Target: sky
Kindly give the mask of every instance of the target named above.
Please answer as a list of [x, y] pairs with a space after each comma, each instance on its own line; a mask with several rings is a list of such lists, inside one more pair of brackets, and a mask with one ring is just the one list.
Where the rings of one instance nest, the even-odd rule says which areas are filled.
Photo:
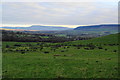
[[0, 10], [2, 13], [2, 24], [0, 25], [5, 26], [22, 27], [33, 25], [45, 25], [55, 26], [72, 27], [76, 27], [79, 25], [83, 26], [84, 25], [101, 24], [111, 24], [118, 23], [118, 3], [116, 2], [2, 2], [2, 10]]

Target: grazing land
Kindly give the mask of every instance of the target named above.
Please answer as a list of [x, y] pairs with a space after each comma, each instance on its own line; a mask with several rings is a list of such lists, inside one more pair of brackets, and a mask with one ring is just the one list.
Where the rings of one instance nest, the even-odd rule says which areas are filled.
[[118, 48], [120, 44], [118, 42], [118, 38], [120, 34], [114, 34], [106, 36], [91, 39], [87, 40], [82, 40], [72, 41], [60, 43], [37, 42], [13, 42], [3, 41], [2, 49], [3, 51], [3, 78], [119, 78], [118, 71]]

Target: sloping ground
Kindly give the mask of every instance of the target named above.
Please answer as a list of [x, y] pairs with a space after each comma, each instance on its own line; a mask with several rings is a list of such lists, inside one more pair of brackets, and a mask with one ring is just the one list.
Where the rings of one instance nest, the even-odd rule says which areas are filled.
[[81, 26], [74, 29], [75, 30], [88, 31], [97, 31], [95, 32], [102, 31], [113, 31], [111, 32], [116, 31], [118, 31], [118, 27], [120, 26], [119, 24], [109, 24], [101, 25], [103, 24], [99, 25], [95, 25], [85, 26]]
[[114, 44], [118, 43], [119, 40], [117, 39], [120, 37], [120, 33], [116, 34], [113, 34], [109, 35], [96, 38], [88, 40], [78, 41], [65, 42], [65, 43], [70, 44], [85, 44], [89, 43], [98, 44]]
[[[116, 80], [119, 78], [118, 69], [119, 71], [118, 64], [118, 46], [118, 38], [119, 34], [115, 34], [106, 36], [102, 37], [96, 38], [90, 40], [78, 41], [73, 41], [65, 43], [62, 44], [68, 44], [63, 46], [58, 46], [62, 43], [46, 43], [43, 47], [35, 42], [31, 43], [27, 42], [3, 42], [4, 49], [3, 50], [2, 60], [3, 64], [2, 75], [3, 78], [103, 78], [108, 79], [112, 78]], [[92, 49], [87, 49], [86, 47], [82, 46], [79, 48], [76, 46], [74, 46], [75, 43], [75, 45], [81, 44], [88, 44], [90, 43], [94, 43], [96, 47]], [[58, 45], [56, 47], [52, 47], [47, 45], [46, 44]], [[114, 46], [110, 46], [107, 44], [115, 44]], [[98, 48], [100, 46], [102, 43], [102, 49]], [[20, 44], [27, 44], [25, 45], [19, 46], [17, 45], [22, 45]], [[6, 43], [8, 46], [5, 47]], [[71, 46], [69, 44], [70, 44], [74, 44]], [[98, 45], [96, 44], [100, 44], [100, 45]], [[41, 47], [41, 51], [40, 48], [41, 46], [42, 48]], [[108, 45], [103, 45], [106, 44]], [[25, 52], [22, 51], [24, 50]]]

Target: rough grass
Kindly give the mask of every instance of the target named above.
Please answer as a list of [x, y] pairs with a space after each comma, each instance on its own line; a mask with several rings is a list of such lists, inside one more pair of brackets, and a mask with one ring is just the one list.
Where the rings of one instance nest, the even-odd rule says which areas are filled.
[[119, 42], [118, 38], [119, 40], [120, 34], [112, 34], [110, 35], [104, 36], [92, 39], [88, 40], [78, 41], [64, 42], [67, 44], [70, 44], [68, 43], [73, 44], [86, 44], [90, 43], [99, 44], [106, 44], [119, 43], [118, 40]]
[[[37, 51], [29, 51], [24, 53], [26, 54], [21, 54], [21, 52], [15, 51], [3, 51], [3, 78], [118, 78], [118, 46], [120, 45], [112, 45], [114, 46], [104, 45], [105, 44], [116, 44], [118, 43], [116, 35], [110, 35], [108, 36], [107, 36], [95, 39], [84, 41], [80, 41], [68, 42], [67, 44], [87, 44], [92, 43], [96, 46], [100, 46], [98, 44], [102, 45], [102, 47], [103, 49], [94, 48], [96, 49], [89, 50], [83, 49], [86, 47], [80, 47], [80, 49], [74, 46], [72, 46], [67, 45], [67, 47], [69, 46], [69, 48], [64, 48], [66, 46], [59, 47], [53, 51], [50, 46], [45, 46], [44, 44], [44, 48], [41, 50], [38, 48], [35, 50]], [[10, 45], [11, 46], [10, 50], [15, 49], [19, 47], [14, 47], [13, 49], [14, 44], [32, 44], [32, 46], [32, 47], [36, 46], [37, 47], [39, 47], [41, 45], [35, 45], [38, 43], [31, 43], [7, 42], [3, 42], [3, 50], [7, 49], [5, 47], [6, 45]], [[49, 43], [45, 43], [51, 45], [65, 44], [67, 43]], [[50, 53], [45, 53], [45, 52], [49, 52]], [[31, 46], [27, 46], [30, 47], [31, 47]], [[54, 56], [57, 55], [59, 56]]]

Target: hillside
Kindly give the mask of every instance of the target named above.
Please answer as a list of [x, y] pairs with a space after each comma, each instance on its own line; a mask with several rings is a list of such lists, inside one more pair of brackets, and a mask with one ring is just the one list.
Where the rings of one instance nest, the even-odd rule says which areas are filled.
[[116, 43], [114, 44], [118, 43], [119, 39], [118, 41], [118, 37], [120, 37], [120, 33], [117, 34], [113, 34], [109, 35], [96, 38], [94, 38], [89, 40], [85, 40], [79, 41], [80, 40], [76, 41], [66, 42], [68, 44], [85, 44], [89, 43], [98, 44], [110, 44], [108, 43], [112, 44]]
[[2, 49], [3, 55], [2, 53], [3, 59], [3, 77], [6, 78], [19, 78], [17, 77], [25, 78], [29, 78], [27, 77], [34, 78], [45, 78], [43, 77], [52, 78], [77, 78], [119, 78], [118, 73], [119, 68], [118, 67], [118, 54], [119, 50], [118, 48], [119, 46], [118, 41], [118, 37], [120, 34], [114, 34], [106, 36], [105, 36], [89, 40], [85, 40], [73, 41], [62, 43], [50, 43], [44, 42], [46, 43], [36, 42], [3, 42]]
[[91, 30], [91, 29], [95, 30], [96, 29], [114, 29], [119, 27], [120, 25], [118, 24], [106, 24], [102, 25], [96, 25], [84, 26], [80, 26], [74, 29], [74, 30], [78, 30], [85, 29], [83, 30], [87, 29]]
[[[67, 42], [67, 44], [63, 43], [53, 43], [25, 42], [3, 42], [2, 48], [3, 56], [3, 77], [6, 78], [19, 78], [17, 77], [25, 78], [29, 78], [27, 77], [34, 78], [45, 78], [43, 77], [52, 78], [77, 78], [106, 78], [104, 79], [111, 78], [119, 78], [118, 73], [119, 68], [118, 67], [118, 51], [119, 53], [118, 45], [119, 47], [118, 41], [117, 39], [120, 34], [114, 34], [97, 38], [95, 38], [90, 40], [76, 41]], [[84, 45], [79, 45], [79, 44], [83, 44]]]
[[84, 26], [80, 26], [74, 29], [74, 30], [78, 30], [84, 32], [82, 31], [86, 31], [87, 33], [87, 31], [90, 32], [88, 31], [95, 32], [99, 32], [112, 33], [117, 33], [118, 32], [118, 28], [120, 25], [118, 24], [106, 24], [102, 25], [96, 25]]

